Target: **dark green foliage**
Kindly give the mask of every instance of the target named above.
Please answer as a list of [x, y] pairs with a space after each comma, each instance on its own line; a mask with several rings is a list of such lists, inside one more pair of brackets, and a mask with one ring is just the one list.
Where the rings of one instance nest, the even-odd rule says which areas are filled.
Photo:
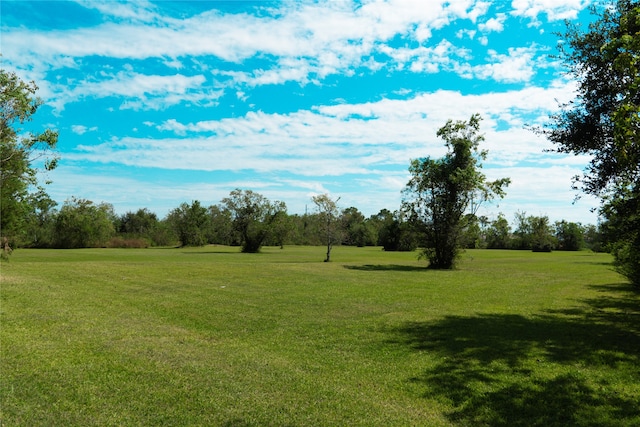
[[168, 216], [168, 221], [172, 226], [182, 246], [202, 246], [206, 244], [205, 230], [208, 223], [207, 209], [201, 206], [200, 202], [196, 200], [190, 205], [186, 203], [182, 203], [179, 207], [173, 210]]
[[[29, 194], [30, 190], [38, 184], [37, 175], [38, 169], [32, 165], [36, 159], [44, 160], [44, 170], [53, 170], [57, 164], [57, 158], [52, 151], [57, 144], [58, 134], [48, 129], [41, 133], [26, 132], [18, 126], [30, 121], [43, 101], [34, 96], [38, 88], [34, 82], [26, 83], [21, 80], [13, 73], [0, 69], [0, 238], [3, 248], [9, 248], [8, 241], [19, 242], [30, 239], [25, 236], [28, 218], [36, 209], [29, 203], [33, 201]], [[41, 188], [37, 188], [37, 192], [45, 192]]]
[[19, 242], [20, 246], [39, 248], [49, 247], [53, 245], [54, 239], [54, 225], [57, 212], [54, 209], [57, 203], [51, 199], [47, 193], [42, 189], [29, 195], [27, 204], [30, 208], [25, 218], [25, 225], [24, 232]]
[[377, 231], [373, 224], [355, 207], [350, 207], [342, 211], [341, 221], [344, 232], [342, 243], [344, 245], [356, 246], [360, 247], [376, 245], [377, 239]]
[[563, 220], [555, 223], [555, 236], [557, 240], [557, 249], [560, 250], [574, 251], [581, 250], [584, 246], [584, 236], [585, 230], [579, 223], [569, 222]]
[[282, 227], [278, 228], [279, 222], [283, 214], [286, 214], [286, 205], [281, 201], [271, 202], [265, 197], [250, 190], [244, 190], [236, 189], [230, 193], [229, 197], [222, 200], [225, 209], [230, 212], [233, 226], [236, 233], [242, 246], [242, 252], [249, 253], [258, 253], [264, 242], [277, 231], [282, 232]]
[[486, 246], [490, 249], [507, 249], [511, 247], [511, 228], [507, 219], [501, 214], [499, 214], [497, 219], [491, 222], [486, 233]]
[[521, 250], [531, 250], [535, 252], [550, 252], [555, 248], [557, 243], [552, 228], [549, 223], [549, 218], [545, 216], [528, 216], [523, 212], [516, 212], [516, 228], [513, 234], [511, 248]]
[[105, 247], [115, 232], [113, 220], [114, 218], [113, 209], [111, 205], [104, 203], [96, 205], [90, 200], [73, 198], [70, 200], [66, 201], [57, 215], [55, 221], [55, 247], [68, 249], [73, 248]]
[[554, 143], [558, 152], [589, 155], [591, 160], [582, 177], [576, 177], [576, 184], [585, 192], [602, 198], [603, 204], [601, 213], [618, 228], [612, 247], [619, 270], [640, 287], [640, 253], [637, 239], [640, 186], [640, 0], [618, 0], [613, 5], [605, 4], [598, 12], [597, 19], [592, 22], [585, 33], [579, 26], [569, 26], [560, 46], [561, 58], [579, 85], [576, 99], [563, 107], [559, 113], [552, 117], [551, 123], [540, 131]]
[[606, 220], [606, 227], [609, 238], [612, 242], [610, 247], [611, 251], [615, 258], [616, 269], [633, 283], [640, 287], [640, 194], [634, 194], [630, 192], [627, 194], [615, 196], [612, 201], [606, 204], [602, 211]]
[[239, 242], [234, 241], [234, 233], [231, 212], [218, 205], [213, 205], [208, 208], [209, 225], [206, 238], [208, 243], [214, 244], [231, 245], [239, 245]]
[[508, 178], [487, 182], [485, 176], [480, 172], [481, 162], [487, 155], [487, 151], [479, 151], [479, 145], [485, 138], [479, 133], [481, 117], [476, 114], [471, 117], [469, 121], [449, 121], [437, 132], [437, 136], [443, 139], [449, 151], [442, 159], [427, 158], [412, 160], [409, 170], [412, 176], [405, 190], [406, 198], [404, 208], [419, 232], [425, 236], [423, 253], [428, 260], [430, 268], [449, 269], [453, 267], [460, 250], [462, 232], [465, 225], [464, 215], [470, 206], [474, 212], [480, 204], [496, 196], [504, 197], [504, 189], [510, 182]]
[[531, 242], [531, 249], [535, 252], [551, 252], [554, 248], [556, 243], [554, 238], [552, 229], [549, 223], [549, 220], [547, 216], [537, 217], [533, 216], [529, 218], [531, 226], [532, 237]]
[[386, 251], [413, 251], [417, 249], [418, 245], [418, 237], [411, 224], [404, 220], [402, 213], [398, 211], [394, 213], [386, 210], [377, 215], [382, 218], [382, 224], [379, 231], [378, 243]]
[[584, 32], [578, 25], [570, 25], [560, 45], [561, 58], [579, 85], [577, 99], [564, 106], [561, 112], [552, 117], [551, 123], [541, 132], [556, 144], [558, 152], [591, 155], [592, 159], [584, 175], [576, 178], [585, 192], [598, 196], [610, 189], [639, 182], [640, 175], [640, 4], [637, 0], [617, 0], [614, 7], [605, 6], [601, 9], [597, 20], [589, 25], [588, 31]]
[[146, 207], [135, 212], [128, 212], [120, 217], [119, 226], [119, 232], [131, 235], [146, 237], [152, 234], [159, 222], [156, 214], [149, 211]]
[[602, 224], [598, 225], [598, 226], [591, 224], [584, 227], [584, 240], [586, 248], [595, 252], [607, 252], [607, 238], [604, 233], [603, 229]]

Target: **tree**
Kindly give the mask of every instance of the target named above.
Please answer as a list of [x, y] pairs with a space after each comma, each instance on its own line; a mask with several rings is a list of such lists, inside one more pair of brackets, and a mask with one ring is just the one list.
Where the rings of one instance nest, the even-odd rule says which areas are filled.
[[385, 209], [378, 214], [378, 217], [382, 222], [378, 235], [378, 244], [382, 246], [385, 251], [414, 251], [418, 245], [418, 238], [410, 223], [406, 221], [402, 211], [397, 211], [393, 213]]
[[278, 201], [272, 202], [262, 195], [249, 190], [234, 189], [228, 197], [223, 199], [222, 203], [231, 214], [232, 221], [234, 229], [238, 234], [242, 247], [242, 252], [249, 253], [258, 253], [264, 241], [274, 232], [274, 228], [278, 221], [282, 212], [286, 212], [286, 206], [284, 202]]
[[66, 249], [75, 248], [100, 247], [106, 246], [110, 238], [114, 235], [115, 231], [113, 220], [115, 216], [111, 205], [106, 203], [96, 204], [89, 200], [73, 198], [65, 202], [56, 217], [55, 224], [55, 231], [56, 241], [55, 246]]
[[437, 131], [437, 136], [443, 139], [448, 150], [447, 154], [441, 159], [421, 158], [412, 161], [409, 170], [412, 176], [405, 190], [406, 198], [403, 203], [403, 207], [409, 214], [412, 221], [425, 236], [423, 253], [429, 261], [430, 268], [449, 269], [453, 267], [459, 253], [461, 232], [465, 225], [463, 216], [471, 206], [471, 214], [475, 214], [478, 208], [483, 202], [491, 200], [496, 196], [504, 197], [504, 188], [511, 182], [507, 177], [489, 183], [480, 171], [481, 163], [487, 156], [487, 151], [478, 151], [479, 144], [485, 139], [479, 132], [481, 117], [475, 113], [468, 121], [449, 121]]
[[[0, 238], [3, 242], [3, 248], [9, 248], [8, 242], [24, 231], [25, 219], [31, 210], [28, 202], [30, 188], [37, 187], [37, 174], [39, 169], [52, 170], [57, 166], [57, 157], [53, 154], [58, 138], [58, 133], [48, 129], [41, 133], [25, 132], [21, 128], [15, 127], [30, 121], [43, 102], [34, 95], [38, 88], [34, 82], [26, 83], [21, 80], [13, 73], [0, 69]], [[44, 191], [39, 186], [36, 191]]]
[[231, 212], [219, 205], [213, 205], [208, 208], [209, 224], [207, 235], [207, 242], [214, 244], [231, 245], [235, 243], [233, 240], [233, 235], [234, 233]]
[[522, 250], [531, 250], [532, 246], [533, 235], [533, 231], [532, 224], [530, 219], [531, 217], [526, 215], [526, 212], [516, 212], [515, 216], [516, 226], [514, 233], [513, 232], [514, 238], [511, 246], [513, 249]]
[[508, 249], [511, 244], [511, 228], [507, 219], [501, 214], [499, 214], [496, 220], [492, 221], [486, 233], [486, 240], [487, 248], [492, 249]]
[[532, 216], [529, 219], [531, 226], [532, 234], [531, 249], [535, 252], [551, 252], [555, 246], [555, 240], [553, 236], [553, 231], [547, 216], [542, 216], [538, 217]]
[[614, 263], [617, 270], [631, 281], [635, 286], [640, 286], [640, 196], [638, 195], [617, 197], [605, 205], [602, 211], [606, 221], [605, 225], [611, 251], [614, 256]]
[[340, 212], [336, 203], [340, 200], [339, 196], [335, 201], [327, 194], [323, 194], [321, 195], [313, 196], [312, 199], [315, 205], [319, 219], [320, 232], [327, 249], [325, 262], [330, 262], [331, 251], [335, 243], [340, 241], [342, 234], [341, 224], [339, 220], [339, 216]]
[[130, 211], [121, 216], [119, 222], [119, 232], [127, 234], [136, 237], [140, 237], [151, 238], [154, 231], [157, 226], [159, 221], [156, 214], [150, 211], [146, 208], [142, 208], [135, 212], [136, 213]]
[[56, 212], [54, 208], [58, 204], [51, 199], [47, 193], [42, 189], [29, 195], [28, 200], [28, 204], [30, 207], [29, 213], [25, 219], [25, 236], [21, 244], [31, 247], [48, 247], [52, 245], [54, 240], [54, 224]]
[[602, 199], [601, 213], [605, 216], [613, 213], [617, 226], [632, 232], [618, 234], [618, 247], [627, 248], [620, 252], [614, 252], [617, 263], [623, 273], [639, 286], [638, 274], [632, 272], [640, 268], [640, 247], [636, 242], [640, 239], [638, 222], [640, 201], [640, 0], [617, 0], [614, 5], [606, 4], [599, 10], [595, 10], [597, 17], [585, 33], [577, 25], [569, 25], [563, 37], [564, 43], [560, 45], [560, 58], [578, 83], [578, 96], [571, 102], [562, 106], [560, 112], [552, 116], [549, 124], [539, 131], [554, 143], [557, 152], [589, 155], [591, 160], [583, 175], [575, 178], [575, 187]]
[[344, 230], [343, 241], [344, 245], [363, 247], [367, 245], [375, 245], [376, 240], [374, 227], [368, 222], [363, 214], [355, 207], [350, 207], [343, 210], [341, 215], [342, 229]]
[[569, 222], [563, 220], [555, 223], [555, 234], [557, 241], [559, 250], [572, 251], [578, 251], [584, 247], [584, 237], [585, 229], [579, 223]]
[[206, 242], [206, 228], [209, 219], [207, 215], [207, 210], [202, 206], [198, 200], [194, 200], [191, 204], [183, 203], [177, 208], [171, 211], [168, 216], [168, 222], [171, 223], [182, 246], [203, 246]]

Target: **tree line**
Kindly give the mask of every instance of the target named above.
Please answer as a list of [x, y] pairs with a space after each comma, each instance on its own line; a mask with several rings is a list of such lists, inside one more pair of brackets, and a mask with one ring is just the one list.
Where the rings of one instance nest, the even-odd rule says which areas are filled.
[[[258, 252], [262, 246], [309, 245], [327, 245], [327, 233], [331, 233], [331, 242], [336, 245], [355, 246], [378, 246], [387, 251], [416, 251], [427, 239], [405, 212], [383, 209], [367, 218], [356, 206], [336, 210], [334, 218], [328, 222], [324, 210], [320, 208], [306, 214], [288, 214], [283, 202], [273, 202], [253, 191], [236, 189], [217, 204], [206, 206], [197, 200], [179, 205], [162, 218], [145, 207], [118, 215], [111, 204], [75, 198], [68, 200], [57, 210], [55, 201], [41, 197], [38, 204], [24, 220], [22, 231], [12, 237], [14, 247], [37, 248], [74, 248], [103, 247], [140, 248], [158, 246], [201, 246], [211, 244], [238, 246], [243, 252]], [[559, 250], [574, 251], [586, 249], [597, 251], [606, 251], [612, 241], [608, 227], [564, 221], [551, 222], [547, 216], [531, 216], [519, 211], [512, 224], [502, 213], [492, 220], [485, 216], [466, 215], [460, 233], [460, 247], [464, 249], [482, 248], [544, 251]], [[327, 194], [315, 197], [332, 200]]]

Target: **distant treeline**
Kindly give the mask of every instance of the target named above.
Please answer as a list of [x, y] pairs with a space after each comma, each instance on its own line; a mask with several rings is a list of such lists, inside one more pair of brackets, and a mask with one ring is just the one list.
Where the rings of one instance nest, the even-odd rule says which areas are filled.
[[[262, 212], [258, 210], [275, 207], [262, 196], [248, 191], [249, 196], [260, 198], [264, 205], [248, 203], [242, 206], [230, 204], [228, 198], [219, 204], [205, 207], [198, 201], [182, 204], [163, 218], [145, 208], [119, 215], [115, 213], [113, 206], [107, 203], [94, 204], [91, 200], [71, 198], [58, 210], [54, 202], [40, 203], [25, 218], [21, 234], [13, 236], [12, 247], [51, 248], [183, 246], [199, 246], [209, 244], [241, 246], [248, 230], [260, 233], [261, 245], [272, 246], [295, 245], [324, 245], [319, 212], [304, 214], [288, 214], [283, 203], [279, 202], [278, 209]], [[590, 249], [596, 251], [607, 251], [607, 226], [584, 225], [563, 220], [551, 224], [547, 216], [528, 216], [524, 213], [517, 213], [512, 224], [501, 213], [494, 221], [482, 216], [468, 215], [465, 219], [462, 248], [512, 249], [542, 251]], [[411, 251], [416, 249], [423, 240], [416, 227], [406, 220], [402, 212], [384, 209], [367, 218], [354, 206], [342, 210], [335, 220], [340, 232], [337, 244], [356, 246], [380, 246], [389, 251]]]

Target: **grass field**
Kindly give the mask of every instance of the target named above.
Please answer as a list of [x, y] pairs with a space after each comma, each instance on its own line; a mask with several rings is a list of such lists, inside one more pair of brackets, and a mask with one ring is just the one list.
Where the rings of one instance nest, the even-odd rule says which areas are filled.
[[19, 250], [1, 267], [0, 318], [1, 358], [1, 426], [203, 425], [208, 426], [640, 426], [640, 296], [613, 271], [607, 254], [551, 252], [467, 251], [456, 271], [431, 271], [411, 253], [386, 253], [377, 248], [336, 247], [328, 264], [321, 247], [264, 248], [262, 254], [240, 254], [237, 248], [213, 246], [189, 249], [155, 249]]

